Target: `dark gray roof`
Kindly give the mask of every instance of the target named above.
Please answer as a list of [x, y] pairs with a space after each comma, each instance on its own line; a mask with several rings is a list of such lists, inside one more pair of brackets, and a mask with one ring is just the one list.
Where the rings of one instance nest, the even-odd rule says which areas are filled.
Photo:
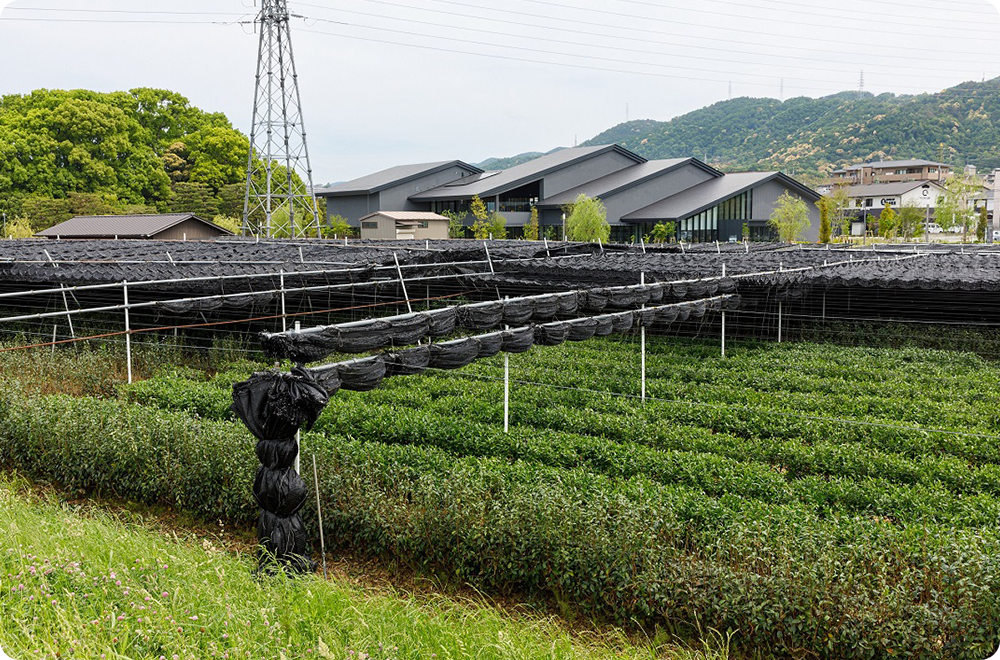
[[99, 216], [77, 216], [40, 232], [35, 235], [46, 237], [90, 237], [149, 238], [186, 220], [193, 219], [217, 229], [221, 235], [233, 235], [230, 231], [190, 213], [170, 214]]
[[460, 167], [466, 170], [478, 174], [484, 171], [458, 160], [402, 165], [393, 167], [346, 182], [337, 184], [329, 187], [316, 189], [315, 194], [319, 196], [339, 196], [359, 194], [371, 194], [395, 185], [399, 185], [415, 178], [453, 167]]
[[600, 145], [588, 147], [578, 147], [563, 149], [511, 168], [494, 173], [486, 173], [471, 181], [467, 180], [458, 181], [413, 195], [409, 199], [416, 202], [444, 199], [469, 199], [475, 195], [484, 196], [493, 195], [520, 187], [574, 163], [610, 151], [617, 151], [640, 163], [646, 162], [644, 158], [618, 145]]
[[840, 170], [835, 170], [835, 172], [839, 172], [860, 170], [863, 167], [867, 167], [879, 169], [888, 168], [901, 168], [931, 166], [934, 167], [946, 167], [950, 168], [950, 165], [921, 159], [908, 159], [910, 160], [882, 161], [863, 163], [846, 167]]
[[607, 198], [643, 182], [688, 164], [693, 164], [716, 176], [722, 176], [722, 173], [694, 158], [685, 158], [654, 160], [632, 166], [564, 192], [544, 199], [536, 206], [543, 207], [559, 207], [573, 202], [580, 193], [591, 197]]
[[921, 186], [930, 185], [941, 189], [941, 186], [935, 182], [931, 181], [910, 181], [906, 182], [895, 182], [863, 185], [845, 186], [844, 189], [850, 197], [873, 197], [891, 195], [889, 196], [901, 195]]
[[806, 196], [818, 200], [821, 196], [813, 190], [779, 172], [746, 172], [744, 173], [731, 173], [699, 184], [639, 210], [621, 217], [623, 221], [673, 221], [699, 213], [729, 198], [774, 179], [779, 179], [785, 184]]

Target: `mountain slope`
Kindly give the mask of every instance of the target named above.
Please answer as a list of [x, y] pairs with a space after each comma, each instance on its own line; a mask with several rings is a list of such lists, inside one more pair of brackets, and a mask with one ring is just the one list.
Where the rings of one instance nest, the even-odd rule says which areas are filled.
[[583, 143], [587, 145], [618, 143], [647, 158], [699, 157], [724, 170], [785, 170], [807, 180], [820, 178], [832, 169], [863, 161], [920, 158], [940, 160], [958, 167], [974, 163], [982, 172], [1000, 166], [1000, 78], [979, 83], [971, 81], [935, 94], [912, 95], [840, 93], [816, 99], [803, 97], [783, 101], [767, 98], [740, 98], [720, 102], [667, 121], [641, 120], [620, 124]]

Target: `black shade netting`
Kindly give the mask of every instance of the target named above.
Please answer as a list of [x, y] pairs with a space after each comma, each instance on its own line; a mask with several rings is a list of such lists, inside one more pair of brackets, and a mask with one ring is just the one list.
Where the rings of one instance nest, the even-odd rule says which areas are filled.
[[304, 557], [306, 552], [308, 538], [301, 517], [297, 514], [290, 516], [280, 516], [269, 511], [262, 509], [258, 522], [257, 530], [259, 542], [265, 552], [276, 557], [280, 562], [296, 556]]
[[741, 297], [735, 294], [729, 296], [724, 303], [724, 309], [735, 311], [740, 309], [742, 301]]
[[[654, 304], [662, 301], [665, 295], [669, 296], [670, 288], [670, 284], [655, 284], [651, 285], [647, 285], [646, 289], [649, 294], [649, 296], [646, 302]], [[636, 301], [640, 304], [644, 304], [642, 301]]]
[[308, 371], [297, 366], [291, 373], [265, 372], [254, 373], [247, 381], [234, 384], [232, 409], [258, 439], [281, 439], [291, 437], [301, 428], [309, 429], [327, 404], [328, 397], [322, 386], [316, 382]]
[[575, 314], [579, 308], [581, 294], [575, 291], [562, 293], [557, 294], [559, 307], [558, 308], [558, 314], [563, 315]]
[[691, 302], [687, 306], [690, 314], [690, 318], [702, 318], [705, 314], [707, 310], [707, 305], [705, 301]]
[[453, 332], [457, 326], [458, 316], [458, 310], [453, 307], [427, 312], [430, 321], [428, 334], [433, 337], [444, 336]]
[[535, 297], [535, 303], [534, 312], [532, 318], [537, 321], [548, 321], [554, 318], [559, 311], [560, 304], [559, 297], [554, 294], [544, 295]]
[[534, 339], [535, 331], [533, 327], [525, 327], [517, 329], [504, 331], [501, 333], [503, 341], [502, 346], [503, 351], [509, 353], [523, 353], [528, 351], [534, 343]]
[[329, 397], [334, 394], [341, 388], [342, 384], [338, 369], [333, 369], [313, 370], [314, 378], [327, 393]]
[[478, 303], [461, 307], [458, 311], [458, 322], [461, 327], [476, 330], [488, 330], [497, 327], [503, 318], [504, 306], [502, 302]]
[[341, 388], [350, 391], [369, 391], [377, 388], [385, 377], [387, 368], [384, 360], [380, 355], [344, 363], [337, 366], [337, 370], [341, 383]]
[[256, 455], [263, 466], [273, 469], [282, 469], [292, 466], [298, 454], [298, 445], [292, 437], [287, 439], [275, 439], [259, 440], [256, 445]]
[[623, 312], [615, 314], [609, 315], [613, 325], [613, 329], [615, 333], [623, 333], [628, 331], [634, 326], [634, 316], [632, 312]]
[[608, 304], [610, 296], [606, 289], [591, 289], [584, 292], [580, 292], [581, 300], [581, 305], [586, 311], [597, 312], [603, 311]]
[[535, 309], [535, 301], [532, 299], [512, 299], [504, 302], [503, 322], [508, 325], [520, 325], [529, 321], [533, 316]]
[[390, 326], [389, 336], [391, 344], [400, 346], [413, 344], [422, 339], [429, 333], [430, 324], [430, 320], [428, 316], [424, 314], [415, 314], [411, 316], [409, 315], [396, 319], [386, 319]]
[[633, 307], [636, 303], [636, 291], [631, 287], [613, 287], [605, 290], [608, 296], [606, 307], [613, 309], [625, 309]]
[[610, 315], [603, 315], [605, 316], [594, 317], [596, 324], [594, 332], [594, 336], [608, 336], [614, 332], [614, 326], [613, 317]]
[[634, 296], [633, 305], [643, 305], [649, 302], [652, 294], [652, 290], [659, 287], [644, 286], [639, 287], [634, 287], [633, 290]]
[[718, 292], [723, 293], [732, 293], [737, 290], [737, 286], [736, 281], [732, 279], [727, 277], [722, 279], [718, 281]]
[[590, 339], [596, 334], [597, 322], [594, 318], [582, 318], [566, 322], [567, 330], [566, 340], [571, 341], [582, 341]]
[[681, 305], [676, 308], [677, 312], [676, 322], [686, 322], [689, 318], [691, 314], [691, 309], [686, 305]]
[[656, 319], [663, 324], [669, 324], [675, 322], [678, 317], [679, 311], [678, 307], [672, 306], [666, 306], [657, 309]]
[[465, 338], [457, 340], [430, 345], [430, 367], [440, 369], [457, 369], [468, 365], [478, 357], [479, 351], [479, 343], [473, 338]]
[[384, 320], [372, 320], [356, 327], [344, 328], [336, 328], [336, 343], [329, 352], [358, 353], [376, 350], [388, 346], [393, 339], [394, 332], [392, 324]]
[[430, 359], [430, 352], [428, 346], [419, 346], [411, 349], [388, 353], [383, 356], [386, 367], [385, 377], [412, 375], [421, 373], [428, 367]]
[[551, 323], [538, 325], [534, 327], [534, 345], [552, 346], [561, 344], [566, 340], [568, 333], [567, 323], [562, 322], [555, 322]]
[[479, 346], [478, 358], [484, 358], [491, 357], [500, 352], [503, 346], [503, 334], [499, 332], [483, 335], [475, 338]]
[[655, 324], [657, 315], [656, 308], [647, 308], [634, 311], [633, 313], [636, 325], [643, 327], [650, 327]]
[[290, 516], [296, 513], [305, 503], [308, 493], [306, 485], [298, 473], [291, 467], [277, 469], [261, 466], [257, 472], [253, 487], [253, 495], [262, 509], [283, 516]]
[[678, 300], [682, 300], [688, 296], [688, 283], [672, 283], [670, 286], [673, 299]]

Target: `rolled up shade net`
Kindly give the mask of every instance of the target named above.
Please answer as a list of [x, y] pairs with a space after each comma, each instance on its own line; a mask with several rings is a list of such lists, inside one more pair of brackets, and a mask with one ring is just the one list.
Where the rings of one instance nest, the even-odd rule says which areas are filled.
[[608, 336], [614, 332], [614, 323], [611, 315], [602, 315], [594, 318], [596, 324], [594, 332], [594, 336]]
[[[665, 298], [670, 296], [670, 284], [657, 284], [649, 285], [647, 289], [649, 293], [649, 299], [645, 302], [652, 304], [660, 303]], [[640, 304], [644, 304], [640, 300]]]
[[656, 322], [665, 325], [675, 322], [677, 320], [679, 313], [678, 307], [674, 306], [666, 306], [660, 308], [654, 309]]
[[686, 305], [681, 305], [676, 308], [677, 312], [676, 322], [686, 322], [689, 318], [691, 313], [691, 309]]
[[521, 353], [526, 352], [531, 348], [534, 343], [534, 327], [525, 327], [517, 329], [504, 331], [501, 333], [503, 338], [502, 351], [509, 353]]
[[608, 315], [611, 319], [613, 326], [613, 331], [616, 333], [623, 333], [628, 331], [634, 326], [634, 316], [632, 312], [622, 312], [616, 314]]
[[566, 340], [568, 333], [567, 324], [562, 322], [554, 322], [535, 326], [534, 339], [534, 344], [538, 345], [549, 346], [559, 345]]
[[688, 294], [688, 284], [676, 282], [670, 284], [670, 289], [673, 300], [682, 300], [686, 298]]
[[576, 313], [579, 308], [580, 293], [575, 291], [574, 291], [557, 294], [559, 307], [558, 308], [558, 315], [567, 315]]
[[549, 295], [542, 295], [535, 298], [534, 312], [532, 318], [538, 321], [548, 321], [554, 318], [560, 312], [560, 298], [555, 294]]
[[632, 312], [635, 320], [635, 324], [641, 327], [650, 327], [654, 325], [656, 321], [657, 313], [656, 308], [646, 308]]
[[582, 318], [564, 322], [567, 329], [566, 339], [569, 341], [582, 341], [593, 338], [598, 324], [594, 318]]
[[586, 311], [593, 312], [602, 312], [608, 304], [609, 296], [606, 289], [591, 289], [586, 291], [581, 300], [581, 304]]
[[512, 299], [504, 301], [503, 323], [510, 325], [519, 325], [528, 322], [533, 316], [535, 309], [535, 300], [528, 298], [524, 299]]
[[290, 373], [268, 372], [257, 372], [246, 381], [234, 385], [231, 409], [258, 439], [282, 439], [294, 436], [301, 426], [309, 430], [329, 399], [326, 392], [309, 371], [297, 367]]
[[429, 367], [439, 369], [456, 369], [468, 365], [479, 356], [479, 343], [472, 337], [452, 341], [433, 344], [429, 347], [430, 355]]
[[262, 465], [257, 472], [253, 487], [253, 494], [260, 507], [265, 510], [280, 516], [290, 516], [298, 512], [304, 504], [308, 495], [306, 484], [293, 467], [273, 468]]
[[341, 383], [341, 389], [360, 392], [373, 390], [381, 383], [386, 373], [386, 365], [383, 356], [372, 356], [374, 357], [360, 359], [340, 364], [337, 370]]
[[429, 322], [428, 334], [432, 337], [436, 337], [445, 336], [452, 333], [457, 328], [458, 314], [458, 310], [454, 307], [439, 309], [426, 312]]
[[478, 343], [479, 347], [478, 357], [479, 359], [493, 356], [500, 352], [503, 346], [503, 333], [497, 332], [479, 336], [475, 338]]
[[384, 356], [386, 368], [385, 377], [389, 377], [418, 374], [422, 372], [428, 367], [430, 359], [430, 352], [428, 346], [420, 346], [413, 348], [389, 353]]
[[258, 440], [255, 450], [259, 461], [264, 466], [274, 469], [280, 469], [289, 467], [293, 465], [298, 454], [298, 448], [293, 439], [284, 439], [280, 440]]
[[459, 308], [458, 317], [459, 325], [464, 328], [476, 330], [488, 330], [496, 328], [500, 324], [503, 317], [504, 307], [503, 302], [497, 301], [463, 306]]
[[636, 291], [631, 287], [613, 287], [605, 290], [608, 294], [607, 307], [613, 309], [625, 309], [633, 307], [636, 303]]

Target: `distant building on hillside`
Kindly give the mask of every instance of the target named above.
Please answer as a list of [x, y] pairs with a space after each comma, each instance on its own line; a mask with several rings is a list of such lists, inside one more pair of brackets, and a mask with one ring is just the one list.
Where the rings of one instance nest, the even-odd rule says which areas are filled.
[[[742, 240], [744, 225], [753, 239], [767, 239], [773, 235], [767, 224], [777, 200], [785, 191], [806, 202], [812, 225], [805, 238], [817, 240], [819, 216], [815, 203], [821, 196], [809, 187], [780, 172], [724, 173], [695, 158], [681, 158], [649, 161], [619, 145], [566, 148], [505, 170], [486, 172], [457, 160], [395, 167], [351, 181], [315, 191], [326, 200], [327, 216], [341, 215], [357, 228], [364, 217], [377, 212], [416, 211], [467, 213], [474, 195], [483, 200], [488, 212], [499, 212], [505, 217], [510, 236], [520, 237], [534, 207], [538, 209], [541, 228], [563, 236], [564, 209], [581, 194], [602, 200], [607, 210], [612, 241], [627, 242], [646, 236], [657, 223], [674, 222], [679, 239], [688, 242]], [[464, 220], [469, 227], [475, 219], [469, 213]]]
[[189, 213], [174, 214], [85, 216], [78, 216], [37, 233], [36, 236], [47, 238], [86, 239], [145, 239], [168, 240], [191, 240], [208, 239], [234, 235], [229, 230]]
[[923, 210], [926, 222], [933, 222], [940, 197], [945, 193], [943, 186], [935, 182], [927, 181], [913, 181], [909, 182], [882, 183], [863, 185], [844, 186], [850, 201], [850, 207], [855, 218], [852, 224], [852, 235], [864, 235], [867, 230], [867, 219], [869, 215], [878, 216], [886, 205], [896, 210], [904, 206], [911, 205]]
[[918, 159], [906, 160], [870, 162], [846, 167], [832, 172], [828, 184], [833, 185], [843, 184], [852, 185], [865, 185], [883, 183], [918, 181], [944, 181], [951, 174], [951, 167], [947, 164]]

